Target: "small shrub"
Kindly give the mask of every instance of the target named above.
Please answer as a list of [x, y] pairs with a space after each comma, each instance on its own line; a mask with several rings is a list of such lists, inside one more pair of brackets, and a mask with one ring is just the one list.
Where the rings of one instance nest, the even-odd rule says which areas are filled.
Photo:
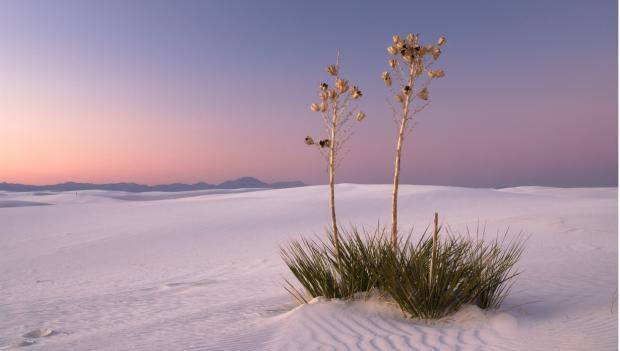
[[504, 235], [501, 239], [498, 237], [488, 245], [478, 245], [472, 258], [472, 262], [480, 272], [480, 278], [481, 282], [480, 287], [474, 302], [479, 307], [485, 309], [498, 309], [508, 294], [516, 277], [522, 272], [515, 270], [515, 265], [523, 252], [525, 242], [520, 234], [510, 241], [507, 241], [508, 230]]
[[[281, 256], [294, 275], [306, 291], [300, 290], [288, 281], [286, 289], [300, 302], [307, 302], [306, 296], [316, 297], [321, 296], [328, 298], [352, 298], [356, 293], [369, 291], [373, 288], [380, 288], [383, 277], [381, 270], [384, 261], [391, 252], [391, 248], [385, 238], [385, 229], [378, 228], [373, 232], [359, 231], [355, 226], [350, 231], [340, 227], [338, 234], [340, 243], [340, 263], [339, 265], [337, 251], [331, 241], [325, 242], [319, 239], [313, 240], [303, 239], [291, 242], [288, 246], [281, 248]], [[328, 237], [332, 238], [332, 231], [328, 230]]]
[[438, 241], [434, 261], [434, 268], [431, 275], [430, 266], [433, 242], [431, 238], [424, 235], [417, 243], [407, 241], [404, 245], [400, 245], [396, 252], [384, 263], [383, 269], [386, 279], [383, 289], [397, 302], [403, 312], [409, 316], [422, 319], [435, 319], [443, 317], [457, 311], [463, 304], [473, 301], [477, 296], [481, 282], [480, 269], [470, 261], [474, 243], [463, 239], [449, 238]]
[[324, 243], [321, 241], [314, 241], [301, 238], [301, 241], [294, 241], [285, 248], [281, 248], [281, 256], [293, 274], [305, 289], [305, 292], [300, 290], [288, 281], [286, 281], [286, 288], [300, 303], [307, 302], [306, 298], [307, 294], [313, 297], [323, 296], [329, 298], [343, 298], [345, 295], [340, 288], [340, 283], [329, 255]]

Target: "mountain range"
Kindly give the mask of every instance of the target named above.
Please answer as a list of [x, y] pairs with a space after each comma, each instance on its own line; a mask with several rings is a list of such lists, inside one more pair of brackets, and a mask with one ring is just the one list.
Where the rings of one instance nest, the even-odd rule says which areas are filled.
[[300, 181], [292, 181], [271, 183], [266, 183], [252, 177], [243, 177], [234, 180], [230, 180], [219, 184], [210, 184], [203, 182], [192, 184], [174, 183], [170, 184], [150, 185], [146, 185], [134, 183], [117, 183], [99, 184], [68, 182], [51, 185], [31, 185], [0, 182], [0, 191], [28, 192], [31, 191], [68, 191], [91, 190], [106, 190], [115, 191], [138, 192], [158, 191], [167, 192], [218, 189], [262, 188], [269, 188], [273, 189], [298, 187], [306, 185]]

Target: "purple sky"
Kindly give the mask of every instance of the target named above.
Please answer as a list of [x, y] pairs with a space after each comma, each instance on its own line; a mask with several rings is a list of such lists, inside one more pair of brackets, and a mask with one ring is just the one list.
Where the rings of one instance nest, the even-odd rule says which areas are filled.
[[320, 117], [309, 110], [319, 83], [327, 78], [323, 69], [335, 60], [336, 51], [340, 49], [343, 75], [365, 92], [360, 104], [368, 118], [357, 127], [337, 176], [337, 182], [391, 183], [396, 132], [386, 99], [391, 99], [380, 78], [388, 57], [386, 49], [392, 34], [420, 33], [423, 41], [434, 42], [440, 34], [448, 38], [439, 66], [446, 71], [446, 78], [433, 82], [430, 106], [418, 116], [418, 124], [404, 145], [402, 183], [495, 187], [525, 185], [584, 186], [616, 186], [618, 177], [617, 1], [490, 1], [385, 2], [199, 1], [3, 1], [0, 6], [0, 181], [40, 184], [65, 181], [162, 183], [207, 181], [213, 183], [250, 174], [266, 181], [301, 180], [311, 185], [328, 181], [321, 156], [302, 142], [305, 135], [320, 137], [323, 129]]

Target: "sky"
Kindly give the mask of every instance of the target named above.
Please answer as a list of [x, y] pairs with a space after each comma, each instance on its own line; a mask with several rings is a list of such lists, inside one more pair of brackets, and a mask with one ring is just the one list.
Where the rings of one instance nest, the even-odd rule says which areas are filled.
[[0, 9], [0, 181], [45, 185], [65, 181], [162, 183], [204, 181], [212, 184], [248, 175], [266, 181], [301, 180], [310, 185], [327, 183], [326, 165], [316, 149], [303, 145], [304, 136], [325, 137], [321, 118], [308, 107], [315, 101], [319, 83], [329, 78], [324, 72], [340, 52], [342, 75], [365, 93], [358, 106], [368, 115], [356, 128], [335, 176], [338, 183], [392, 183], [396, 131], [388, 101], [392, 99], [380, 78], [390, 56], [386, 50], [393, 34], [420, 33], [423, 42], [434, 43], [441, 34], [448, 38], [438, 65], [446, 71], [446, 77], [432, 82], [430, 105], [416, 117], [416, 125], [403, 147], [401, 183], [486, 187], [530, 185], [559, 186], [618, 186], [618, 71], [617, 2], [609, 0], [456, 1], [87, 1], [57, 1], [3, 0]]

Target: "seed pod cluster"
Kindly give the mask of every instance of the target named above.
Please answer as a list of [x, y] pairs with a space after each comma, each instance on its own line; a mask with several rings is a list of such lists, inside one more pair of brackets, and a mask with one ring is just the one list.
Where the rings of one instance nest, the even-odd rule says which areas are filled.
[[357, 85], [350, 85], [348, 81], [340, 77], [339, 66], [337, 64], [326, 67], [326, 73], [333, 77], [333, 83], [329, 84], [325, 82], [319, 83], [319, 88], [318, 95], [320, 102], [310, 104], [310, 110], [314, 112], [321, 112], [325, 121], [329, 138], [315, 141], [312, 137], [308, 136], [303, 139], [306, 145], [313, 145], [322, 149], [329, 149], [328, 152], [323, 152], [323, 156], [334, 157], [338, 150], [333, 147], [337, 144], [340, 145], [339, 138], [345, 138], [349, 132], [347, 128], [343, 127], [350, 117], [354, 118], [358, 121], [363, 121], [366, 116], [364, 112], [357, 112], [349, 109], [349, 104], [350, 100], [358, 100], [363, 96], [362, 92]]
[[[429, 93], [426, 86], [415, 94], [414, 87], [417, 87], [417, 77], [418, 79], [425, 71], [430, 79], [445, 77], [445, 72], [441, 69], [431, 70], [429, 65], [439, 59], [442, 53], [441, 47], [447, 43], [446, 38], [442, 36], [438, 39], [436, 45], [429, 44], [422, 45], [418, 34], [409, 33], [404, 39], [397, 35], [392, 36], [392, 43], [387, 49], [390, 54], [396, 56], [388, 60], [389, 67], [397, 73], [404, 73], [397, 69], [399, 64], [404, 64], [408, 68], [405, 72], [409, 73], [409, 84], [404, 86], [405, 82], [401, 82], [402, 91], [395, 93], [394, 97], [399, 103], [404, 104], [413, 93], [420, 99], [425, 101], [429, 99]], [[382, 73], [382, 78], [386, 86], [390, 87], [392, 84], [392, 76], [386, 71]]]
[[[423, 65], [423, 59], [425, 55], [430, 55], [435, 61], [442, 55], [439, 46], [445, 45], [446, 41], [445, 37], [441, 36], [437, 42], [437, 46], [430, 45], [422, 46], [419, 43], [419, 35], [410, 33], [406, 37], [403, 41], [399, 35], [394, 35], [392, 38], [392, 44], [387, 49], [391, 55], [400, 55], [403, 61], [410, 65], [414, 64], [419, 65]], [[391, 59], [389, 62], [390, 67], [395, 68], [395, 64]]]

